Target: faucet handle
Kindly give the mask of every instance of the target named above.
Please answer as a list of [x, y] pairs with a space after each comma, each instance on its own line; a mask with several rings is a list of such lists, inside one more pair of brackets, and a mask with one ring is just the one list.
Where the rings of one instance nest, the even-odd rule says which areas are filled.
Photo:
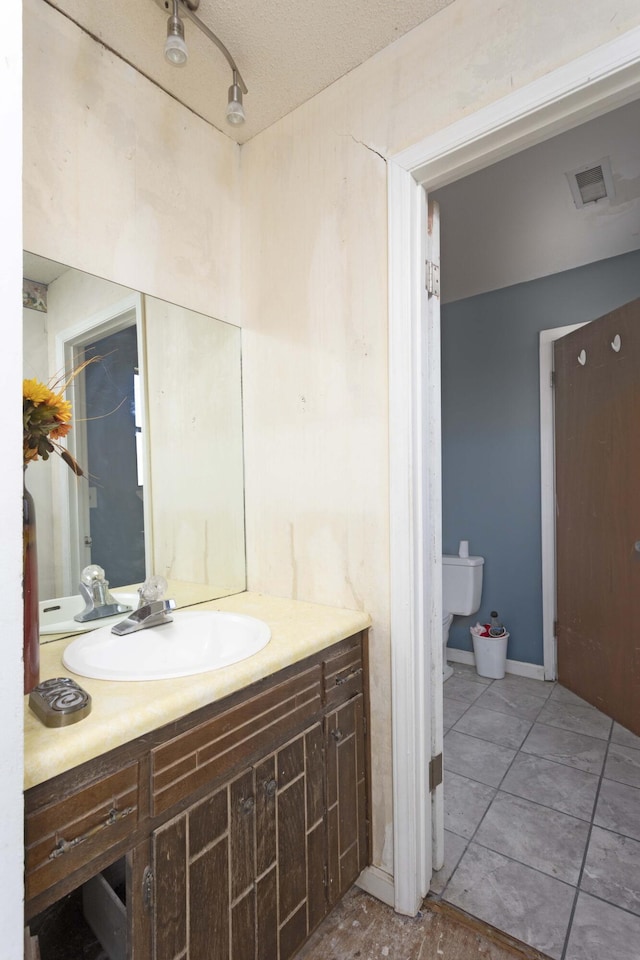
[[155, 575], [146, 579], [142, 586], [138, 588], [139, 598], [139, 607], [146, 605], [162, 598], [168, 588], [168, 584], [165, 578], [159, 575]]
[[105, 581], [105, 570], [97, 564], [91, 564], [84, 568], [81, 573], [81, 582], [87, 585], [91, 585], [96, 581]]

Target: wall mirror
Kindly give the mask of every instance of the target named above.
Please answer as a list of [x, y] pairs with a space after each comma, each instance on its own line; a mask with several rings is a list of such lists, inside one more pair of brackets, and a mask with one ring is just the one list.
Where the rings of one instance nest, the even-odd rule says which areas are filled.
[[211, 599], [246, 589], [241, 360], [241, 332], [238, 327], [25, 252], [23, 328], [24, 376], [49, 382], [87, 357], [100, 357], [75, 378], [68, 394], [73, 406], [73, 426], [67, 444], [87, 475], [78, 479], [58, 456], [28, 465], [24, 481], [35, 499], [37, 525], [39, 600], [77, 595], [80, 572], [89, 562], [103, 566], [112, 588], [138, 583], [150, 574], [209, 587]]

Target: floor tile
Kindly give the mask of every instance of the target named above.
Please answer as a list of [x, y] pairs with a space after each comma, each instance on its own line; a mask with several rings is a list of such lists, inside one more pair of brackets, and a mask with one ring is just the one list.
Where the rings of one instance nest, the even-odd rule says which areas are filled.
[[608, 779], [628, 784], [640, 788], [640, 750], [623, 744], [611, 743], [605, 765], [604, 776]]
[[491, 710], [484, 709], [476, 704], [473, 704], [455, 725], [454, 729], [460, 732], [469, 734], [491, 742], [515, 749], [519, 748], [530, 730], [532, 722]]
[[444, 847], [445, 859], [443, 867], [432, 875], [430, 891], [439, 895], [443, 892], [463, 853], [467, 845], [467, 840], [460, 836], [445, 830], [444, 841]]
[[469, 707], [468, 703], [461, 701], [444, 697], [443, 702], [443, 724], [445, 733], [456, 723]]
[[447, 770], [444, 777], [444, 818], [445, 828], [455, 834], [468, 839], [472, 837], [495, 795], [495, 788]]
[[550, 699], [539, 714], [537, 720], [542, 723], [594, 737], [599, 739], [608, 740], [612, 727], [612, 720], [594, 707]]
[[539, 803], [583, 820], [590, 821], [593, 815], [599, 780], [599, 776], [533, 755], [519, 753], [515, 759], [500, 787], [504, 791]]
[[443, 695], [447, 698], [453, 698], [468, 703], [475, 701], [486, 689], [486, 685], [459, 675], [454, 674], [443, 684]]
[[[640, 842], [594, 826], [592, 832], [581, 885], [581, 889], [611, 903], [640, 915]], [[640, 950], [640, 940], [638, 946]]]
[[565, 882], [577, 885], [589, 834], [590, 825], [583, 821], [524, 799], [498, 792], [474, 837], [474, 842]]
[[618, 743], [638, 749], [640, 749], [640, 738], [618, 723], [614, 722], [611, 740], [616, 743]]
[[567, 950], [564, 960], [640, 960], [640, 918], [584, 893], [580, 893], [578, 899]]
[[488, 678], [482, 677], [477, 673], [475, 666], [461, 663], [451, 662], [454, 676], [460, 676], [469, 680], [480, 683], [486, 686], [491, 684], [492, 680]]
[[547, 699], [553, 691], [555, 683], [535, 679], [511, 674], [506, 674], [504, 678], [494, 681], [494, 686], [497, 690], [502, 689], [515, 690], [542, 698]]
[[524, 753], [532, 754], [598, 775], [602, 772], [607, 745], [605, 741], [536, 722], [521, 749]]
[[554, 690], [552, 692], [550, 699], [567, 703], [572, 703], [581, 706], [591, 706], [588, 702], [578, 696], [574, 693], [559, 683], [556, 683]]
[[603, 779], [601, 786], [594, 820], [594, 824], [616, 832], [640, 841], [640, 789], [625, 784]]
[[575, 892], [573, 887], [471, 842], [464, 854], [446, 889], [444, 899], [460, 908], [540, 950], [557, 960], [561, 957]]
[[517, 752], [511, 749], [460, 733], [451, 729], [444, 738], [444, 768], [491, 786], [498, 786]]
[[496, 682], [484, 691], [478, 701], [477, 705], [492, 710], [531, 721], [535, 720], [546, 702], [541, 698], [511, 687], [497, 687]]

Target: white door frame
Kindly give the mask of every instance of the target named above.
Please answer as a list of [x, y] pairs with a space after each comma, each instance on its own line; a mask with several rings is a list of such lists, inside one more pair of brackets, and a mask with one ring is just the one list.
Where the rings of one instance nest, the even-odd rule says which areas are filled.
[[584, 325], [586, 322], [540, 331], [539, 338], [540, 364], [540, 441], [541, 463], [541, 513], [543, 644], [544, 679], [551, 681], [557, 679], [557, 642], [555, 633], [556, 601], [555, 502], [555, 452], [554, 409], [552, 379], [554, 350], [553, 345], [555, 341]]
[[[441, 623], [437, 623], [441, 563], [438, 533], [442, 515], [438, 457], [441, 413], [434, 386], [439, 379], [440, 352], [428, 356], [426, 368], [416, 364], [412, 348], [423, 320], [424, 240], [420, 228], [425, 189], [436, 189], [640, 96], [640, 28], [636, 28], [391, 157], [388, 166], [389, 250], [389, 356], [392, 687], [394, 828], [394, 906], [398, 912], [414, 916], [428, 890], [431, 873], [431, 825], [423, 815], [428, 766], [424, 745], [431, 742], [431, 714], [434, 691], [425, 688], [423, 677], [431, 675], [434, 688], [442, 682], [430, 668], [441, 639]], [[420, 412], [426, 392], [430, 405], [428, 423], [431, 453], [426, 464], [420, 460]], [[419, 545], [426, 537], [428, 561], [424, 568]]]

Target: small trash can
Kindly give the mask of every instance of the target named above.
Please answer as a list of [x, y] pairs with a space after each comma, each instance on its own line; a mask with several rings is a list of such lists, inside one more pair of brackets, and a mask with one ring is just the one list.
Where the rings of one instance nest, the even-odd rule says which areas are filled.
[[471, 628], [471, 633], [474, 651], [476, 669], [479, 676], [494, 679], [500, 679], [505, 676], [507, 647], [510, 634], [507, 632], [500, 637], [480, 636], [473, 632], [475, 628]]

